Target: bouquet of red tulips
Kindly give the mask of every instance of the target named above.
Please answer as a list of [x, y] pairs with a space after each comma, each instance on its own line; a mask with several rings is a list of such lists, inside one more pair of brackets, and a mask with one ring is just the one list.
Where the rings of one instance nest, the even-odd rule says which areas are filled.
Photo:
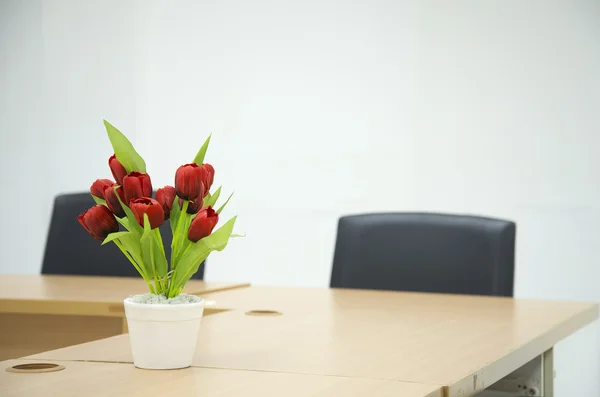
[[[175, 297], [182, 292], [184, 286], [211, 252], [224, 250], [231, 236], [236, 217], [232, 218], [217, 230], [212, 232], [219, 220], [219, 215], [229, 201], [231, 195], [217, 210], [213, 209], [219, 199], [221, 191], [220, 187], [211, 194], [215, 171], [204, 159], [210, 140], [209, 135], [192, 163], [180, 166], [176, 171], [174, 186], [166, 186], [157, 190], [154, 199], [150, 176], [146, 172], [145, 162], [125, 136], [108, 122], [104, 122], [114, 153], [107, 161], [115, 181], [99, 178], [91, 185], [90, 192], [97, 204], [78, 217], [79, 221], [92, 237], [105, 243], [114, 242], [140, 274], [153, 294], [161, 294], [169, 298]], [[172, 234], [170, 265], [166, 258], [165, 249], [159, 228], [166, 221], [170, 222]], [[119, 225], [124, 229], [120, 232]]]

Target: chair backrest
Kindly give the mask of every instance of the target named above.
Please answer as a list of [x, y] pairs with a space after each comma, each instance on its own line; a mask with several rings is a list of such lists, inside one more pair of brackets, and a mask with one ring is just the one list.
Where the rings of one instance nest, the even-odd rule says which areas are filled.
[[340, 217], [330, 285], [335, 288], [353, 288], [505, 296], [513, 296], [514, 263], [516, 226], [513, 222], [483, 217], [427, 213], [381, 213]]
[[[77, 217], [87, 209], [96, 204], [89, 193], [62, 194], [55, 198], [52, 216], [45, 251], [42, 267], [42, 274], [84, 275], [140, 277], [135, 269], [115, 245], [111, 243], [101, 246], [101, 242], [93, 239], [78, 222]], [[165, 247], [170, 247], [172, 235], [169, 223], [165, 222], [160, 228], [161, 233]], [[205, 263], [203, 263], [193, 279], [203, 279]], [[170, 256], [170, 250], [166, 248], [167, 260]]]

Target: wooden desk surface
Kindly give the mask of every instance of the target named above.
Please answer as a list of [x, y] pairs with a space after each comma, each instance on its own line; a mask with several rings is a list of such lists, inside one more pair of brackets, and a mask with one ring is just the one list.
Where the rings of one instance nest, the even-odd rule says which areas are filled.
[[[99, 316], [124, 316], [124, 311], [122, 302], [128, 295], [148, 292], [146, 284], [141, 278], [82, 276], [40, 275], [0, 275], [0, 313], [18, 313], [59, 314]], [[186, 286], [185, 292], [198, 295], [248, 286], [250, 284], [236, 283], [225, 283], [207, 282], [199, 280], [190, 280]]]
[[[241, 308], [203, 318], [194, 365], [204, 367], [385, 379], [447, 386], [447, 396], [470, 396], [494, 383], [542, 353], [575, 331], [598, 317], [598, 305], [586, 303], [522, 300], [502, 298], [374, 291], [251, 287], [246, 289], [206, 295], [220, 307], [237, 305]], [[128, 335], [115, 337], [31, 356], [36, 359], [131, 362]], [[281, 315], [252, 316], [245, 313], [254, 309], [281, 311]]]
[[169, 371], [151, 371], [136, 369], [130, 364], [69, 362], [61, 362], [65, 369], [57, 372], [32, 374], [12, 373], [6, 372], [4, 368], [31, 362], [22, 360], [0, 361], [0, 394], [4, 397], [46, 397], [50, 396], [73, 397], [102, 397], [106, 396], [137, 397], [159, 396], [170, 397], [188, 397], [217, 396], [223, 397], [276, 396], [303, 397], [307, 396], [322, 397], [328, 396], [355, 397], [441, 397], [441, 390], [439, 386], [384, 380], [252, 371], [242, 371], [222, 369], [193, 368]]

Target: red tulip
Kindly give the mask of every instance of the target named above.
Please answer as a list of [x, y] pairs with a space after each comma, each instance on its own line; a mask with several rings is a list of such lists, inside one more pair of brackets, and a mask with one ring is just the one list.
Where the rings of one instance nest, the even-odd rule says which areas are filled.
[[162, 188], [159, 188], [156, 192], [156, 200], [160, 203], [162, 207], [164, 212], [165, 220], [169, 218], [172, 206], [176, 196], [175, 188], [171, 186], [166, 186]]
[[[189, 201], [188, 207], [186, 212], [189, 214], [196, 214], [203, 206], [203, 198], [200, 196], [193, 201]], [[179, 204], [181, 208], [183, 205], [183, 200], [179, 198]]]
[[116, 155], [113, 154], [109, 159], [108, 162], [110, 168], [113, 176], [117, 183], [117, 184], [122, 185], [123, 181], [123, 179], [127, 174], [127, 172], [124, 166], [117, 160]]
[[150, 176], [147, 174], [136, 172], [134, 171], [127, 175], [123, 179], [123, 187], [126, 203], [129, 203], [131, 200], [142, 197], [152, 197], [152, 186]]
[[158, 227], [163, 223], [165, 218], [163, 209], [160, 203], [153, 199], [145, 197], [133, 199], [130, 203], [130, 207], [135, 217], [139, 224], [143, 227], [144, 225], [144, 214], [147, 214], [150, 224], [151, 228], [154, 229]]
[[120, 186], [115, 190], [117, 190], [116, 194], [115, 191], [114, 186], [105, 188], [104, 193], [104, 198], [108, 207], [112, 212], [115, 215], [120, 218], [122, 218], [126, 216], [125, 212], [119, 201], [119, 197], [124, 204], [126, 202], [124, 196], [123, 188]]
[[104, 196], [104, 190], [106, 187], [110, 187], [114, 186], [114, 182], [108, 179], [98, 179], [91, 185], [90, 189], [90, 193], [94, 196], [101, 198], [105, 197]]
[[188, 237], [192, 242], [196, 242], [205, 237], [209, 236], [214, 228], [218, 222], [218, 215], [213, 209], [209, 206], [200, 210], [197, 215], [192, 221], [190, 227], [188, 231]]
[[79, 222], [93, 238], [102, 241], [111, 233], [119, 231], [119, 226], [115, 218], [109, 209], [103, 205], [95, 205], [95, 206], [87, 210], [77, 218]]
[[209, 192], [212, 186], [214, 179], [215, 170], [214, 170], [213, 166], [207, 163], [202, 164], [203, 177], [203, 181], [205, 190], [205, 194]]
[[204, 179], [204, 173], [203, 168], [194, 163], [181, 166], [177, 169], [175, 177], [175, 189], [178, 196], [185, 200], [192, 201], [199, 197], [203, 197], [205, 192], [203, 181]]

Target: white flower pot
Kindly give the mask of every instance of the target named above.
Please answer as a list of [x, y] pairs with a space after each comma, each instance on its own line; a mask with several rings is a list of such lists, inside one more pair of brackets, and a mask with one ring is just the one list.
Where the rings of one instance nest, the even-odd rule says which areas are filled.
[[204, 301], [185, 304], [151, 304], [135, 303], [128, 297], [124, 303], [134, 364], [137, 368], [150, 369], [173, 369], [190, 367], [195, 352], [199, 329], [204, 308]]

